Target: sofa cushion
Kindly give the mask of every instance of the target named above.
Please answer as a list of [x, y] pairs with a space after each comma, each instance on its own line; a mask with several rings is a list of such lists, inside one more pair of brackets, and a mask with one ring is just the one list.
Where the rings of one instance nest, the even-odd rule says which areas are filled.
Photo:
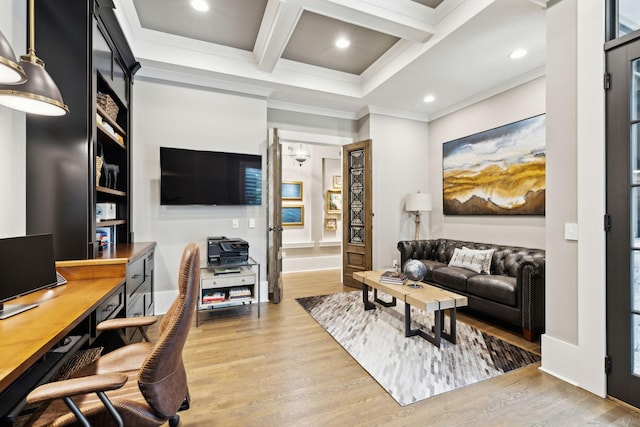
[[500, 275], [476, 275], [468, 278], [467, 283], [467, 292], [487, 299], [493, 301], [505, 304], [512, 306], [516, 306], [517, 302], [517, 296], [516, 292], [517, 284], [517, 280], [515, 277]]
[[447, 264], [436, 261], [435, 261], [424, 259], [419, 260], [425, 265], [427, 271], [423, 280], [432, 281], [432, 277], [433, 271], [434, 270], [438, 268], [445, 267], [447, 266]]
[[491, 261], [494, 250], [492, 249], [482, 250], [470, 249], [464, 246], [462, 249], [458, 248], [455, 249], [450, 261], [448, 265], [454, 267], [460, 267], [469, 269], [477, 273], [482, 273], [489, 274], [490, 272]]
[[456, 290], [465, 291], [467, 287], [467, 279], [478, 274], [473, 271], [465, 268], [445, 266], [432, 271], [432, 278], [433, 282], [440, 284], [448, 288]]

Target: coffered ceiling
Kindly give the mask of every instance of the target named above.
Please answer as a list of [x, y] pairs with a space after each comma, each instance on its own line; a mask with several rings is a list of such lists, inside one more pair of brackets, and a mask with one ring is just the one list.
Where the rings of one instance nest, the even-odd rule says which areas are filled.
[[[116, 13], [136, 57], [142, 66], [137, 78], [162, 79], [267, 98], [270, 107], [356, 118], [368, 112], [382, 112], [425, 120], [432, 119], [460, 107], [544, 74], [545, 54], [545, 0], [205, 0], [211, 9], [200, 13], [190, 6], [190, 0], [114, 0]], [[511, 60], [508, 56], [515, 48], [525, 48], [529, 53], [520, 60]], [[350, 41], [348, 48], [337, 48], [335, 42], [340, 36]], [[428, 104], [422, 101], [426, 95], [433, 95], [436, 100]]]

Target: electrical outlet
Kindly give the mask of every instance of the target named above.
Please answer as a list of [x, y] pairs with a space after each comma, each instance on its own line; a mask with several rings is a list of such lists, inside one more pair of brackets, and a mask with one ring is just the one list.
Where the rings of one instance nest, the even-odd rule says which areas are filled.
[[398, 263], [397, 259], [393, 259], [393, 260], [392, 264], [395, 269], [398, 265]]
[[255, 222], [255, 218], [250, 218], [249, 221], [249, 228], [255, 228], [256, 224]]
[[232, 222], [232, 228], [236, 229], [239, 228], [239, 220], [237, 219], [233, 219]]

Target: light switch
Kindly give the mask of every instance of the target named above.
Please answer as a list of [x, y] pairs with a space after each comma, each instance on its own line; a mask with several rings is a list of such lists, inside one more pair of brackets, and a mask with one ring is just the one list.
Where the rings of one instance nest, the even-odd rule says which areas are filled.
[[578, 239], [578, 224], [576, 223], [565, 223], [565, 239], [568, 240], [572, 240], [577, 241]]
[[250, 218], [249, 221], [249, 228], [255, 228], [255, 218]]
[[232, 228], [236, 229], [239, 228], [239, 220], [237, 219], [233, 219], [232, 222]]

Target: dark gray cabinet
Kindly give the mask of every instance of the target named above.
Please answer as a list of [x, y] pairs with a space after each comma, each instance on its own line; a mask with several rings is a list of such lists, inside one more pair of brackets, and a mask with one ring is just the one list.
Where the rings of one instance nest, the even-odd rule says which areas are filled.
[[[124, 244], [132, 241], [131, 224], [131, 184], [129, 179], [131, 168], [131, 88], [133, 77], [139, 66], [135, 60], [113, 13], [113, 3], [108, 0], [66, 0], [63, 9], [55, 1], [35, 0], [36, 51], [46, 64], [46, 68], [57, 84], [71, 112], [63, 117], [46, 117], [28, 116], [26, 130], [26, 228], [28, 234], [53, 233], [57, 260], [96, 258], [99, 254], [96, 233], [98, 227], [105, 227], [112, 231], [112, 244]], [[98, 181], [96, 174], [96, 156], [104, 155], [105, 162], [118, 167], [117, 184], [106, 183], [104, 169]], [[108, 94], [118, 107], [117, 117], [111, 117], [97, 106], [98, 92]], [[115, 214], [107, 221], [96, 221], [96, 203], [108, 203], [115, 207]]]

